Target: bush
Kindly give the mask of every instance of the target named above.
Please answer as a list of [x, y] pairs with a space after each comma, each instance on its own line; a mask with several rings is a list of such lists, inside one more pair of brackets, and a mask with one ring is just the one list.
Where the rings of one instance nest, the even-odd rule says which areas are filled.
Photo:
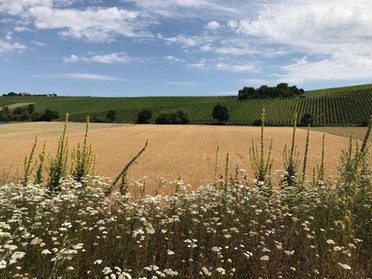
[[51, 121], [55, 119], [58, 119], [59, 118], [59, 114], [58, 111], [53, 111], [49, 109], [46, 109], [43, 114], [42, 114], [38, 120], [41, 121]]
[[218, 104], [213, 108], [212, 115], [213, 119], [218, 120], [220, 124], [227, 122], [230, 116], [229, 114], [229, 110], [227, 106], [225, 106]]
[[166, 112], [160, 113], [159, 117], [155, 120], [155, 123], [158, 124], [185, 124], [189, 123], [189, 120], [188, 113], [180, 109], [181, 110]]
[[262, 126], [262, 120], [260, 119], [256, 120], [253, 122], [254, 127], [255, 126]]
[[312, 114], [311, 113], [307, 113], [303, 115], [300, 120], [300, 126], [309, 126], [307, 125], [313, 126], [314, 118]]
[[111, 110], [106, 114], [108, 115], [106, 115], [110, 122], [114, 122], [116, 118], [116, 112], [115, 110]]
[[148, 110], [144, 110], [138, 113], [137, 123], [144, 124], [145, 124], [149, 123], [149, 119], [150, 120], [152, 116], [152, 112]]

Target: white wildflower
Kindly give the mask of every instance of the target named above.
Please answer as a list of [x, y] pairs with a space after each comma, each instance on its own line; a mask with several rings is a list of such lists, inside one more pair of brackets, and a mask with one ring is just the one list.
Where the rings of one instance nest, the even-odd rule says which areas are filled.
[[225, 275], [226, 272], [224, 268], [220, 267], [219, 267], [215, 269], [217, 270], [217, 273], [218, 271], [221, 275]]
[[51, 253], [48, 249], [43, 249], [45, 250], [42, 250], [41, 254], [46, 254], [44, 255], [48, 254], [52, 254]]
[[330, 245], [334, 245], [336, 243], [331, 239], [329, 239], [325, 242]]
[[351, 268], [350, 266], [346, 264], [338, 263], [338, 265], [340, 265], [343, 269], [348, 270], [352, 269]]

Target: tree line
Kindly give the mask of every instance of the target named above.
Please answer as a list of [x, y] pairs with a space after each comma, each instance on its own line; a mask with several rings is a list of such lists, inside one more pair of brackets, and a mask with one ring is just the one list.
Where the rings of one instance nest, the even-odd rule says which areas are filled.
[[55, 111], [48, 109], [41, 113], [35, 111], [35, 108], [33, 104], [30, 104], [24, 107], [18, 107], [12, 110], [9, 109], [9, 107], [5, 106], [1, 108], [0, 115], [0, 121], [2, 122], [21, 121], [51, 121], [59, 118], [59, 114], [58, 111]]
[[245, 87], [242, 89], [238, 91], [238, 100], [254, 99], [267, 98], [292, 97], [296, 97], [305, 95], [303, 94], [306, 92], [302, 89], [297, 88], [297, 86], [290, 86], [286, 83], [279, 83], [278, 85], [274, 87], [270, 87], [266, 85], [263, 85], [256, 89], [253, 87]]

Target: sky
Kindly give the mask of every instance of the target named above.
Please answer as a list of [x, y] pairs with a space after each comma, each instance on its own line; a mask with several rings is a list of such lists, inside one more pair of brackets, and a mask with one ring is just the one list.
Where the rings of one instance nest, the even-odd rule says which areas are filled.
[[28, 92], [32, 94], [54, 93], [67, 96], [103, 96], [112, 97], [153, 96], [226, 95], [235, 94], [245, 86], [258, 87], [262, 85], [274, 86], [282, 82], [308, 90], [368, 83], [372, 83], [372, 0], [202, 0], [0, 0], [0, 93], [17, 92]]

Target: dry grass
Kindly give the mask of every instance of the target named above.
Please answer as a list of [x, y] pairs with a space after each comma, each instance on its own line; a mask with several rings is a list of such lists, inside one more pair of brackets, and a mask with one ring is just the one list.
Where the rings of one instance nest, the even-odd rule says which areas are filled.
[[[224, 160], [226, 153], [230, 152], [230, 172], [233, 177], [236, 165], [248, 171], [248, 176], [252, 178], [250, 171], [249, 150], [253, 138], [258, 145], [260, 137], [260, 127], [177, 125], [141, 125], [101, 124], [91, 123], [88, 141], [92, 142], [97, 156], [96, 164], [100, 175], [115, 178], [127, 162], [143, 147], [145, 140], [149, 138], [149, 147], [129, 172], [129, 182], [147, 176], [149, 184], [154, 184], [154, 179], [159, 176], [171, 181], [177, 179], [180, 175], [183, 180], [195, 187], [213, 181], [215, 155], [216, 147], [220, 147], [220, 173], [224, 174]], [[47, 150], [53, 154], [56, 148], [57, 140], [63, 129], [63, 123], [54, 123], [25, 123], [4, 125], [0, 125], [0, 170], [9, 170], [9, 166], [12, 166], [12, 171], [22, 173], [24, 157], [29, 154], [33, 144], [35, 136], [39, 137], [39, 151], [43, 142], [47, 142]], [[292, 134], [292, 128], [267, 127], [264, 132], [267, 145], [273, 137], [273, 156], [274, 160], [273, 171], [283, 169], [283, 161], [282, 154], [285, 143], [290, 143]], [[327, 134], [325, 155], [326, 175], [337, 174], [338, 163], [341, 149], [346, 147], [348, 139], [335, 135]], [[313, 165], [320, 162], [322, 133], [314, 131], [310, 136], [310, 141], [307, 176], [312, 176]], [[82, 141], [84, 133], [84, 123], [69, 123], [68, 134], [70, 141], [70, 147]], [[300, 155], [303, 156], [306, 134], [306, 130], [298, 129], [296, 139]]]

